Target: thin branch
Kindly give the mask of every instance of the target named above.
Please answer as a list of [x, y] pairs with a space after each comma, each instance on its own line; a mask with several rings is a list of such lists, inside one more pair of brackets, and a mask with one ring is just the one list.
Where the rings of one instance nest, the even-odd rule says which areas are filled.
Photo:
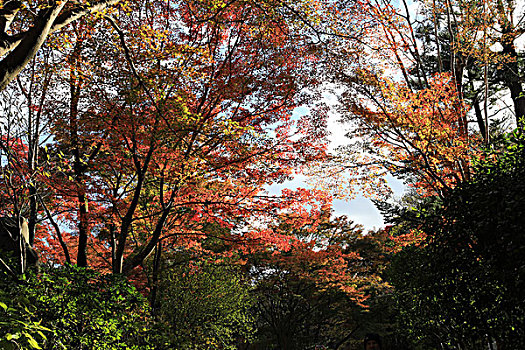
[[49, 210], [46, 205], [43, 201], [40, 195], [39, 194], [38, 198], [41, 204], [45, 211], [48, 218], [55, 230], [60, 244], [64, 252], [64, 253], [67, 263], [71, 264], [70, 254], [69, 253], [68, 248], [63, 239], [60, 228], [56, 222], [53, 218]]

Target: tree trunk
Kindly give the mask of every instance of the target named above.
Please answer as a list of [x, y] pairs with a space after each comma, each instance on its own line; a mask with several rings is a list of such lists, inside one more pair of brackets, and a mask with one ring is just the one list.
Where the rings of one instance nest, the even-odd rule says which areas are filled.
[[88, 209], [88, 200], [85, 190], [85, 173], [86, 167], [84, 164], [82, 146], [78, 133], [78, 118], [79, 114], [78, 107], [80, 99], [81, 86], [82, 82], [80, 71], [80, 58], [82, 47], [82, 41], [78, 40], [75, 45], [71, 58], [70, 83], [71, 104], [70, 109], [70, 137], [71, 147], [74, 158], [74, 163], [73, 167], [78, 205], [77, 211], [78, 215], [78, 242], [77, 265], [83, 267], [87, 267], [87, 246], [89, 230]]

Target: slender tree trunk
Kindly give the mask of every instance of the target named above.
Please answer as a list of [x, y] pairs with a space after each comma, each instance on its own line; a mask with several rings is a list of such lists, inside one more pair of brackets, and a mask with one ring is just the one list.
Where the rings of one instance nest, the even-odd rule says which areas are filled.
[[19, 244], [19, 249], [20, 255], [19, 259], [20, 265], [19, 264], [21, 274], [24, 274], [26, 269], [26, 243], [24, 238], [22, 234], [22, 227], [20, 223], [21, 218], [18, 219], [19, 227], [19, 238], [18, 236]]
[[155, 248], [154, 257], [153, 269], [152, 274], [152, 284], [150, 296], [150, 305], [153, 311], [153, 314], [156, 314], [158, 311], [158, 284], [161, 258], [162, 254], [162, 242], [160, 241]]
[[29, 240], [29, 243], [32, 247], [34, 244], [35, 234], [38, 210], [38, 206], [37, 191], [36, 187], [30, 185], [29, 190], [29, 207], [30, 211], [28, 217]]
[[498, 11], [497, 16], [499, 24], [501, 27], [502, 45], [503, 49], [502, 53], [507, 61], [504, 64], [503, 75], [502, 79], [505, 86], [509, 89], [514, 106], [514, 110], [516, 123], [519, 128], [523, 129], [525, 125], [525, 95], [523, 89], [521, 76], [518, 64], [519, 57], [514, 44], [514, 40], [517, 36], [518, 31], [514, 26], [512, 19], [515, 10], [509, 2], [507, 9], [502, 1], [497, 1], [497, 7]]
[[[487, 126], [483, 117], [483, 116], [478, 97], [477, 96], [474, 98], [473, 105], [476, 118], [476, 121], [480, 130], [480, 134], [481, 134], [485, 144], [487, 144], [488, 140], [486, 139], [487, 133]], [[474, 92], [474, 83], [473, 85], [474, 78], [474, 74], [469, 68], [467, 71], [470, 83], [470, 87]]]
[[518, 55], [514, 45], [511, 41], [503, 44], [503, 54], [508, 55], [510, 62], [506, 63], [503, 74], [503, 81], [509, 90], [514, 106], [514, 110], [516, 123], [520, 129], [523, 129], [525, 122], [523, 119], [525, 118], [525, 96], [519, 72], [518, 62]]
[[88, 267], [87, 258], [87, 248], [89, 225], [87, 216], [88, 214], [88, 210], [87, 199], [83, 188], [79, 188], [78, 196], [79, 212], [79, 222], [78, 229], [79, 229], [77, 261], [77, 265], [83, 267]]
[[87, 267], [87, 245], [89, 232], [88, 207], [88, 200], [85, 190], [85, 172], [86, 168], [84, 164], [82, 148], [78, 132], [78, 107], [80, 99], [81, 86], [82, 82], [80, 76], [80, 56], [82, 48], [82, 41], [78, 40], [76, 44], [71, 57], [70, 84], [71, 104], [70, 109], [70, 130], [71, 146], [74, 158], [74, 163], [73, 168], [76, 187], [77, 202], [78, 206], [77, 210], [78, 216], [78, 242], [77, 265], [83, 267]]

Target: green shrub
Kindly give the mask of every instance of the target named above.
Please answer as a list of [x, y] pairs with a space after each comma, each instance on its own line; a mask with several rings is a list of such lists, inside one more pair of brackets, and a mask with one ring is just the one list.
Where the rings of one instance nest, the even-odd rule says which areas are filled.
[[22, 284], [5, 283], [2, 287], [0, 311], [9, 314], [0, 325], [2, 344], [12, 344], [15, 349], [104, 349], [154, 349], [147, 344], [148, 334], [147, 322], [149, 313], [146, 300], [124, 279], [117, 276], [100, 274], [91, 270], [70, 266], [55, 268], [49, 268], [37, 276], [33, 276]]

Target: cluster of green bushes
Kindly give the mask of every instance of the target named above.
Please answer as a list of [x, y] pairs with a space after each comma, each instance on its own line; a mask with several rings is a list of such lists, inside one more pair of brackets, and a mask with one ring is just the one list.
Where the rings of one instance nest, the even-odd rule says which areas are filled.
[[191, 274], [181, 268], [169, 275], [163, 283], [161, 303], [158, 310], [152, 310], [147, 299], [124, 278], [108, 274], [104, 275], [88, 269], [69, 266], [46, 268], [37, 275], [31, 273], [19, 282], [3, 279], [0, 291], [0, 348], [5, 349], [198, 349], [234, 348], [239, 338], [248, 339], [253, 332], [253, 322], [249, 319], [248, 310], [251, 305], [247, 286], [232, 268], [217, 266], [206, 267], [197, 274]]
[[2, 349], [146, 349], [155, 347], [144, 346], [149, 336], [148, 311], [147, 300], [124, 279], [109, 275], [102, 275], [90, 270], [69, 266], [54, 268], [46, 268], [37, 275], [29, 273], [24, 280], [16, 282], [4, 279], [0, 291], [1, 320], [0, 325], [1, 338], [0, 345]]
[[[154, 290], [140, 285], [140, 291], [122, 276], [101, 273], [71, 265], [42, 267], [38, 273], [29, 271], [19, 282], [2, 276], [0, 290], [0, 348], [5, 349], [249, 349], [287, 349], [334, 348], [356, 337], [355, 331], [364, 310], [337, 288], [320, 287], [315, 281], [276, 266], [252, 264], [239, 266], [206, 261], [180, 262], [175, 259], [165, 261]], [[372, 239], [360, 242], [362, 251], [378, 249]]]
[[525, 140], [522, 134], [516, 132], [488, 151], [483, 159], [479, 161], [470, 180], [460, 184], [443, 198], [422, 198], [417, 205], [410, 208], [406, 207], [394, 215], [396, 222], [393, 231], [406, 232], [410, 229], [422, 230], [429, 235], [424, 245], [406, 247], [402, 252], [394, 255], [386, 276], [395, 288], [393, 296], [400, 327], [413, 341], [415, 348], [424, 349], [497, 349], [525, 349], [525, 300], [522, 295], [525, 285]]

